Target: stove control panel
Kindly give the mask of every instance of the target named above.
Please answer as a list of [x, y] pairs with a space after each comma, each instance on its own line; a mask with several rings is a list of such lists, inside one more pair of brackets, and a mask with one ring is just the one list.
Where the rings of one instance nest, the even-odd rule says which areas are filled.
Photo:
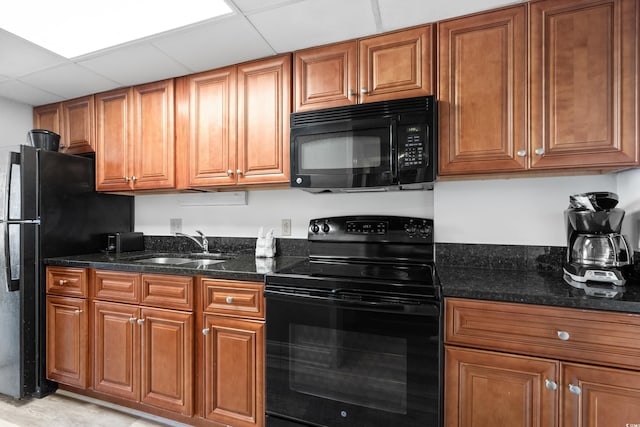
[[314, 219], [310, 221], [308, 237], [310, 241], [345, 241], [360, 242], [364, 241], [371, 242], [412, 242], [433, 243], [433, 219], [392, 216], [381, 216], [363, 215], [361, 216], [354, 216], [334, 217]]

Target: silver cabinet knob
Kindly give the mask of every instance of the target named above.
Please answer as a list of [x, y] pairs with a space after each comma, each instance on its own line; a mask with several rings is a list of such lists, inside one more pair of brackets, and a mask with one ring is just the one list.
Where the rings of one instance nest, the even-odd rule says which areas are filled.
[[75, 314], [79, 314], [83, 312], [84, 311], [80, 309], [76, 309], [74, 312]]
[[578, 386], [573, 384], [569, 384], [569, 389], [570, 393], [577, 395], [580, 395], [581, 393], [581, 388]]
[[127, 176], [124, 176], [123, 179], [126, 183], [127, 182], [131, 179]]
[[226, 303], [230, 304], [234, 302], [234, 298], [230, 296], [227, 296], [226, 299]]
[[367, 88], [366, 87], [362, 87], [360, 90], [360, 93], [363, 94], [368, 94], [369, 92]]
[[132, 324], [134, 324], [137, 319], [134, 317], [130, 317], [129, 319], [129, 323]]
[[139, 325], [143, 325], [145, 320], [143, 319], [137, 319], [137, 324]]
[[538, 148], [536, 149], [535, 150], [535, 154], [539, 155], [543, 155], [545, 152], [544, 148]]
[[557, 331], [557, 334], [558, 338], [564, 341], [566, 341], [570, 339], [570, 335], [568, 332], [564, 331]]
[[135, 175], [131, 177], [131, 179], [133, 182], [137, 181], [137, 177]]
[[230, 169], [228, 169], [226, 173], [227, 173], [228, 176], [232, 176], [233, 175], [233, 171]]
[[557, 390], [558, 387], [556, 382], [553, 381], [548, 379], [545, 379], [545, 387], [549, 390], [553, 391]]
[[202, 334], [206, 336], [206, 334], [207, 336], [210, 332], [209, 328], [206, 328], [202, 329]]
[[526, 150], [518, 150], [520, 151], [516, 151], [518, 152], [516, 153], [518, 157], [525, 157], [526, 155]]
[[237, 168], [236, 173], [238, 176], [239, 176], [243, 174], [242, 170], [238, 169]]
[[349, 95], [349, 97], [354, 96], [356, 95], [356, 91], [353, 89], [349, 89], [348, 93]]
[[59, 286], [63, 286], [67, 284], [68, 282], [68, 280], [62, 279], [61, 278], [58, 282]]

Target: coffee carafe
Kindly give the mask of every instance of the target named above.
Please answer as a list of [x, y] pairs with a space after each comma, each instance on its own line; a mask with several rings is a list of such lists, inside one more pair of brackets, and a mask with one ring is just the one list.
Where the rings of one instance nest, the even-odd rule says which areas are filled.
[[564, 211], [567, 234], [567, 252], [563, 268], [565, 281], [572, 286], [586, 290], [587, 295], [604, 296], [614, 296], [621, 291], [618, 287], [624, 286], [633, 262], [633, 252], [626, 238], [620, 233], [625, 211], [615, 207], [618, 203], [618, 197], [615, 193], [607, 192], [589, 192], [570, 196], [570, 206]]

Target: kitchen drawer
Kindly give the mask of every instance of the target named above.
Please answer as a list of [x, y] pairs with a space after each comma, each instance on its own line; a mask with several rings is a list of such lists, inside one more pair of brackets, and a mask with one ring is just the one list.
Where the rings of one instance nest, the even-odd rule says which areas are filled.
[[640, 366], [640, 315], [510, 303], [456, 299], [446, 299], [445, 342], [449, 344], [487, 349], [566, 360], [623, 367], [638, 370]]
[[173, 309], [193, 311], [193, 278], [189, 276], [175, 276], [151, 274], [143, 274], [141, 280], [142, 289], [141, 302], [142, 305]]
[[140, 299], [140, 274], [102, 270], [94, 270], [93, 279], [93, 297], [97, 299], [110, 301], [138, 303]]
[[264, 287], [262, 283], [242, 282], [225, 281], [209, 279], [201, 279], [203, 294], [204, 311], [213, 313], [260, 319], [264, 319], [264, 299], [263, 295]]
[[88, 273], [87, 269], [66, 267], [46, 267], [46, 292], [52, 294], [64, 296], [70, 296], [86, 298], [88, 291]]

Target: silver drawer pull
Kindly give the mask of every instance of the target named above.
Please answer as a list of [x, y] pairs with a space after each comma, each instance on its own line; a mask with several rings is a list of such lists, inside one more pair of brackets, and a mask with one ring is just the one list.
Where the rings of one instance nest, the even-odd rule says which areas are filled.
[[226, 303], [230, 304], [234, 302], [234, 298], [230, 296], [227, 296], [226, 299]]
[[129, 319], [129, 323], [134, 324], [137, 319], [135, 318], [137, 317], [130, 317]]
[[202, 329], [202, 334], [206, 336], [206, 334], [207, 336], [210, 332], [209, 328], [206, 328]]
[[525, 157], [527, 153], [525, 150], [520, 150], [518, 151], [517, 152], [517, 156], [521, 157]]
[[569, 384], [569, 389], [570, 393], [577, 395], [580, 395], [581, 393], [581, 388], [578, 386], [573, 384]]
[[564, 341], [566, 341], [570, 339], [570, 335], [568, 332], [564, 331], [557, 331], [558, 338]]
[[61, 278], [58, 282], [59, 285], [62, 286], [66, 285], [68, 282], [68, 280], [62, 279]]
[[545, 379], [545, 387], [549, 390], [553, 391], [557, 390], [558, 387], [556, 382], [553, 381], [548, 379]]
[[544, 148], [539, 148], [535, 149], [535, 151], [536, 156], [537, 155], [541, 155], [540, 156], [544, 154], [545, 152]]
[[83, 312], [84, 311], [80, 309], [76, 309], [74, 312], [75, 314], [79, 314]]
[[137, 324], [139, 325], [143, 325], [145, 320], [143, 319], [137, 319]]

